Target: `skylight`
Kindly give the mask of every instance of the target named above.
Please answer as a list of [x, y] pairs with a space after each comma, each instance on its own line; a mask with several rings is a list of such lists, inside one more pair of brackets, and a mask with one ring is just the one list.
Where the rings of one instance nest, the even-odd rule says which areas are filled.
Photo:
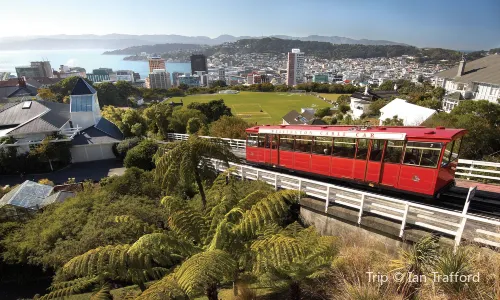
[[32, 103], [32, 101], [25, 101], [23, 104], [23, 105], [22, 109], [29, 109], [31, 107]]

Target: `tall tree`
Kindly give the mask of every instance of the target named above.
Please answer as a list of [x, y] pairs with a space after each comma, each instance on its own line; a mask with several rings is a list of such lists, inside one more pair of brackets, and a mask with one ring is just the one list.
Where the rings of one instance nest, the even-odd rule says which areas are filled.
[[229, 161], [237, 161], [236, 157], [231, 151], [230, 147], [220, 140], [207, 139], [191, 136], [188, 141], [182, 142], [156, 159], [156, 163], [155, 176], [158, 183], [169, 192], [173, 191], [179, 183], [184, 184], [196, 183], [204, 208], [206, 207], [206, 197], [203, 185], [203, 181], [210, 172], [211, 159], [215, 159], [220, 160], [227, 165]]
[[223, 99], [217, 100], [212, 100], [207, 103], [202, 103], [194, 102], [189, 104], [186, 108], [199, 110], [201, 112], [205, 115], [209, 123], [216, 121], [223, 116], [232, 116], [230, 108], [226, 106]]
[[246, 139], [246, 129], [250, 127], [250, 126], [245, 120], [238, 117], [232, 116], [222, 116], [220, 119], [212, 123], [209, 130], [210, 135], [216, 137], [236, 139]]

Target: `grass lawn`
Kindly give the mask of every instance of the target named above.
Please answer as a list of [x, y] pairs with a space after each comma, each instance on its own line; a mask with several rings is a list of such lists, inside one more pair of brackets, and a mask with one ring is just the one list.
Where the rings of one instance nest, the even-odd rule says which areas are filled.
[[244, 119], [249, 123], [261, 125], [266, 124], [281, 124], [282, 117], [290, 111], [294, 109], [300, 112], [301, 108], [311, 107], [314, 108], [327, 107], [332, 106], [327, 103], [313, 96], [287, 93], [281, 93], [241, 92], [238, 94], [226, 94], [194, 95], [183, 97], [175, 97], [170, 100], [177, 102], [182, 98], [185, 105], [194, 102], [207, 102], [211, 100], [223, 99], [226, 105], [230, 107], [233, 114]]
[[[320, 93], [319, 96], [323, 97], [328, 100], [334, 101], [338, 99], [341, 95], [345, 95], [343, 94], [334, 94], [324, 93]], [[347, 95], [351, 95], [349, 94], [344, 94]]]

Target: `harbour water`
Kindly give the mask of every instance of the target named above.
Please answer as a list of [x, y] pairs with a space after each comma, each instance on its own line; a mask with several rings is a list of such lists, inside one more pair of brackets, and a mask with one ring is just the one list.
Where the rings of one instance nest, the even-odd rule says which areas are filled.
[[[122, 60], [126, 55], [102, 55], [102, 53], [111, 49], [73, 49], [69, 50], [22, 50], [4, 51], [0, 50], [0, 72], [10, 72], [15, 76], [15, 66], [29, 65], [31, 61], [35, 61], [46, 60], [50, 61], [52, 68], [56, 70], [62, 65], [66, 65], [72, 67], [81, 67], [86, 69], [87, 73], [91, 73], [93, 69], [102, 68], [111, 68], [114, 70], [132, 70], [140, 74], [142, 79], [147, 78], [149, 71], [148, 63], [145, 61], [128, 61]], [[177, 72], [186, 73], [190, 72], [190, 63], [171, 63], [167, 62], [166, 66], [168, 73]]]

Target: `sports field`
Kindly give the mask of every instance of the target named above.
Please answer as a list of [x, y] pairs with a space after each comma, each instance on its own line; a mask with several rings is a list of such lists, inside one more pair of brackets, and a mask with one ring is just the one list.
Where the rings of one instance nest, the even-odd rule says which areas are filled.
[[[318, 94], [322, 97], [323, 97], [328, 100], [333, 101], [337, 100], [341, 95], [344, 95], [342, 94], [335, 94], [323, 93]], [[345, 94], [348, 95], [350, 94]]]
[[300, 108], [317, 108], [330, 106], [329, 104], [313, 96], [288, 93], [279, 93], [241, 92], [238, 94], [225, 94], [195, 95], [183, 97], [176, 97], [170, 99], [175, 102], [179, 102], [181, 98], [183, 99], [184, 105], [194, 102], [207, 102], [211, 100], [223, 99], [226, 105], [230, 107], [233, 114], [244, 119], [251, 124], [281, 124], [282, 117], [290, 111], [294, 109], [300, 112]]

